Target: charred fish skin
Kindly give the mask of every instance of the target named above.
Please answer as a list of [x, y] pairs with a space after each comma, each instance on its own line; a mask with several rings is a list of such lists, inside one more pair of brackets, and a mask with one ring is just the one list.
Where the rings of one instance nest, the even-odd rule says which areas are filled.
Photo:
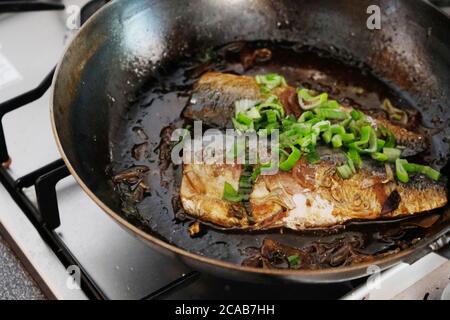
[[[201, 77], [194, 87], [190, 101], [183, 111], [183, 117], [190, 120], [197, 121], [202, 121], [206, 125], [221, 129], [232, 128], [231, 120], [234, 115], [234, 103], [239, 100], [243, 99], [256, 100], [261, 100], [265, 98], [258, 85], [253, 77], [236, 75], [216, 72], [208, 72]], [[408, 157], [421, 153], [427, 149], [427, 139], [422, 135], [408, 130], [392, 123], [388, 120], [380, 118], [374, 118], [373, 121], [375, 126], [385, 127], [393, 133], [399, 145], [405, 147], [402, 151], [402, 157]], [[298, 103], [295, 88], [288, 86], [276, 88], [273, 93], [278, 96], [284, 107], [287, 114], [292, 114], [298, 117], [302, 112]]]

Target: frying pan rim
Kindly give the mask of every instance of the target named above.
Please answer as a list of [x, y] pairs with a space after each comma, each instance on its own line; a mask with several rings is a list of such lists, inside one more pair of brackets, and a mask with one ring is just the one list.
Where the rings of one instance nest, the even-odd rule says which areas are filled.
[[[420, 249], [421, 247], [409, 248], [396, 254], [389, 255], [380, 259], [351, 266], [311, 270], [279, 269], [265, 269], [240, 265], [236, 263], [228, 262], [199, 255], [178, 247], [149, 234], [129, 222], [113, 210], [97, 197], [84, 182], [72, 165], [64, 150], [56, 126], [56, 122], [54, 110], [55, 90], [55, 86], [60, 74], [60, 69], [67, 56], [67, 52], [71, 49], [76, 38], [81, 37], [82, 33], [90, 26], [97, 17], [104, 14], [120, 1], [114, 0], [106, 4], [92, 15], [80, 28], [77, 33], [67, 44], [57, 65], [52, 81], [52, 85], [50, 91], [50, 100], [49, 105], [52, 131], [56, 142], [57, 148], [70, 173], [75, 179], [82, 189], [100, 208], [121, 226], [133, 234], [144, 240], [178, 255], [192, 260], [233, 271], [262, 275], [289, 277], [298, 277], [301, 282], [308, 283], [331, 283], [345, 281], [362, 277], [367, 275], [367, 268], [374, 265], [381, 266], [382, 271], [392, 267], [402, 262], [408, 257]], [[354, 277], [353, 274], [359, 274]]]

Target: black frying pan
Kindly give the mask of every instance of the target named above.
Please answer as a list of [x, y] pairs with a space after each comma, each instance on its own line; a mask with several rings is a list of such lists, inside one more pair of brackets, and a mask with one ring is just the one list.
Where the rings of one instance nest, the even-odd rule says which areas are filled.
[[[302, 282], [324, 282], [341, 281], [364, 276], [369, 265], [375, 264], [384, 269], [402, 261], [412, 261], [430, 251], [430, 246], [449, 231], [448, 209], [439, 210], [440, 218], [433, 226], [417, 236], [421, 240], [396, 253], [365, 263], [314, 270], [261, 269], [241, 266], [241, 249], [260, 245], [263, 238], [270, 237], [299, 246], [319, 240], [331, 241], [338, 236], [379, 234], [379, 224], [370, 227], [356, 226], [338, 234], [309, 233], [305, 234], [239, 234], [210, 229], [200, 238], [188, 237], [185, 224], [175, 219], [171, 199], [171, 190], [160, 189], [158, 197], [143, 201], [138, 215], [123, 211], [122, 202], [111, 178], [111, 171], [133, 165], [125, 151], [134, 143], [133, 130], [138, 124], [144, 126], [152, 146], [159, 143], [159, 130], [181, 112], [184, 96], [174, 96], [171, 103], [150, 103], [153, 95], [170, 89], [152, 90], [152, 84], [156, 85], [177, 65], [195, 53], [237, 41], [281, 41], [326, 52], [344, 62], [357, 62], [375, 74], [423, 115], [422, 124], [432, 130], [432, 155], [440, 164], [444, 163], [449, 150], [448, 142], [445, 138], [450, 136], [450, 40], [449, 36], [450, 20], [436, 9], [422, 1], [400, 0], [314, 0], [256, 1], [234, 0], [166, 0], [162, 1], [136, 0], [131, 1], [112, 1], [89, 19], [67, 49], [54, 78], [52, 106], [53, 127], [60, 151], [71, 172], [91, 198], [116, 221], [151, 245], [199, 269], [220, 275], [248, 280], [265, 280], [284, 279]], [[382, 13], [382, 30], [369, 30], [366, 26], [368, 5], [378, 4]], [[188, 84], [179, 88], [190, 89]]]

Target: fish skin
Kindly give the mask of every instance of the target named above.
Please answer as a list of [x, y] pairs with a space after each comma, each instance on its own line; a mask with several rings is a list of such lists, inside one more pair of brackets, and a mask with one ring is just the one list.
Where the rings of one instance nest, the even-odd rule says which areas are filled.
[[202, 121], [207, 125], [223, 129], [228, 128], [232, 128], [231, 120], [234, 116], [234, 104], [236, 100], [246, 99], [255, 100], [261, 97], [260, 89], [255, 80], [251, 77], [212, 72], [208, 72], [201, 77], [194, 87], [192, 95], [189, 103], [183, 111], [183, 117], [197, 121]]
[[[232, 128], [231, 118], [234, 117], [234, 102], [241, 99], [260, 100], [267, 98], [260, 90], [259, 86], [253, 77], [236, 75], [216, 72], [208, 72], [201, 77], [194, 87], [191, 98], [189, 103], [183, 111], [183, 117], [192, 120], [203, 121], [206, 125], [221, 129]], [[393, 133], [399, 145], [405, 147], [402, 151], [402, 157], [407, 157], [415, 155], [427, 149], [427, 141], [423, 135], [408, 130], [392, 123], [388, 120], [380, 118], [373, 118], [375, 125], [385, 127]], [[276, 88], [273, 93], [280, 98], [287, 114], [292, 114], [299, 118], [302, 111], [294, 98], [295, 92], [295, 88], [288, 86]]]
[[[185, 164], [183, 168], [183, 177], [180, 190], [181, 203], [185, 211], [192, 216], [197, 218], [203, 221], [212, 223], [218, 226], [226, 228], [261, 228], [260, 226], [274, 224], [269, 221], [277, 214], [282, 214], [284, 209], [275, 202], [265, 205], [256, 203], [252, 204], [254, 213], [253, 216], [255, 224], [251, 224], [241, 203], [233, 203], [222, 199], [225, 181], [231, 184], [236, 191], [239, 186], [239, 181], [242, 170], [242, 165], [220, 164]], [[260, 195], [267, 190], [260, 190], [255, 186], [252, 194]], [[237, 217], [235, 213], [241, 213], [243, 217]], [[268, 194], [262, 194], [264, 197]]]
[[[254, 223], [250, 223], [245, 213], [241, 218], [236, 218], [233, 212], [241, 206], [222, 200], [223, 188], [225, 181], [238, 188], [241, 167], [237, 165], [185, 165], [180, 194], [183, 206], [187, 213], [205, 222], [211, 223], [223, 228], [231, 228], [260, 230], [284, 227], [296, 230], [326, 228], [342, 224], [351, 220], [371, 220], [383, 218], [397, 218], [429, 211], [444, 206], [447, 202], [447, 194], [444, 182], [435, 182], [422, 175], [412, 176], [409, 184], [403, 184], [393, 179], [389, 179], [385, 167], [372, 160], [364, 161], [361, 169], [348, 180], [341, 179], [336, 172], [336, 167], [346, 162], [345, 153], [321, 146], [318, 150], [321, 160], [318, 164], [309, 164], [303, 159], [289, 172], [280, 172], [274, 175], [261, 176], [257, 179], [250, 197], [250, 201]], [[385, 203], [395, 190], [400, 197], [398, 207], [386, 212]]]

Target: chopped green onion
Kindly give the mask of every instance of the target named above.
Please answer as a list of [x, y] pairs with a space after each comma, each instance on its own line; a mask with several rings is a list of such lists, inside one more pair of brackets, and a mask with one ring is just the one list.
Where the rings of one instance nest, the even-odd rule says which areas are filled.
[[345, 128], [348, 127], [349, 127], [350, 123], [354, 120], [350, 117], [340, 123], [341, 126]]
[[378, 139], [374, 130], [372, 128], [369, 140], [369, 147], [366, 149], [362, 151], [365, 153], [373, 153], [377, 151], [378, 147]]
[[312, 125], [312, 126], [316, 124], [321, 122], [323, 120], [320, 118], [314, 118], [312, 119], [307, 121], [306, 123]]
[[233, 202], [240, 202], [242, 201], [242, 197], [239, 195], [238, 191], [235, 190], [232, 185], [227, 182], [226, 181], [224, 185], [223, 200]]
[[341, 107], [337, 101], [335, 100], [330, 100], [325, 102], [320, 105], [320, 108], [337, 109], [339, 109]]
[[390, 131], [386, 128], [382, 126], [380, 128], [379, 126], [379, 131], [383, 138], [385, 138], [386, 142], [385, 146], [383, 147], [390, 148], [394, 148], [396, 145], [396, 141], [395, 137], [391, 131]]
[[302, 113], [299, 119], [298, 118], [298, 122], [303, 123], [311, 119], [315, 118], [315, 114], [312, 112], [311, 111], [307, 111], [307, 112]]
[[266, 125], [265, 129], [267, 130], [268, 134], [271, 134], [274, 129], [279, 129], [279, 124], [277, 123], [270, 123]]
[[384, 162], [388, 161], [389, 158], [388, 157], [386, 154], [378, 152], [376, 152], [372, 154], [371, 157], [375, 160], [380, 162]]
[[252, 126], [248, 126], [243, 124], [236, 120], [237, 119], [232, 118], [233, 125], [236, 130], [245, 132], [253, 129]]
[[380, 153], [383, 149], [386, 143], [387, 142], [381, 139], [378, 139], [377, 142], [377, 151], [380, 151]]
[[253, 171], [251, 176], [251, 180], [254, 182], [256, 182], [257, 179], [261, 173], [261, 168], [259, 167], [255, 167]]
[[318, 108], [314, 110], [318, 116], [324, 119], [333, 120], [344, 120], [348, 118], [348, 114], [345, 112], [341, 110], [338, 110], [326, 108]]
[[382, 109], [388, 113], [390, 119], [395, 121], [399, 121], [403, 123], [403, 124], [407, 124], [408, 122], [408, 114], [404, 111], [395, 107], [389, 99], [385, 99], [381, 105], [381, 109]]
[[257, 104], [258, 102], [254, 100], [247, 99], [243, 99], [235, 102], [235, 113], [236, 117], [239, 112], [245, 113], [246, 112]]
[[350, 158], [354, 164], [357, 168], [361, 168], [362, 164], [362, 160], [360, 155], [358, 151], [356, 149], [350, 148], [347, 154], [348, 158]]
[[427, 176], [431, 179], [437, 181], [439, 180], [441, 176], [440, 172], [428, 166], [410, 163], [406, 163], [405, 165], [404, 163], [404, 167], [407, 172], [415, 173], [419, 173], [423, 174]]
[[278, 87], [287, 85], [285, 78], [277, 74], [271, 73], [272, 74], [260, 75], [256, 75], [255, 79], [258, 84], [266, 86], [267, 88], [271, 90]]
[[331, 141], [332, 145], [334, 148], [338, 148], [342, 147], [343, 143], [342, 144], [342, 139], [340, 135], [336, 134], [337, 135], [334, 135]]
[[361, 140], [350, 144], [349, 143], [349, 147], [356, 149], [359, 153], [370, 154], [377, 152], [378, 146], [378, 139], [374, 130], [369, 126], [365, 126], [361, 128]]
[[274, 100], [270, 98], [265, 102], [257, 106], [257, 111], [262, 112], [268, 110], [273, 110], [278, 112], [280, 116], [280, 118], [284, 117], [285, 114], [283, 106], [280, 104], [276, 97], [275, 96], [275, 100]]
[[313, 141], [312, 136], [310, 133], [309, 135], [302, 137], [298, 138], [296, 142], [296, 144], [300, 145], [301, 148], [304, 149], [308, 147], [312, 144]]
[[361, 112], [357, 110], [352, 110], [350, 113], [352, 119], [356, 121], [360, 120], [364, 118], [364, 114]]
[[309, 90], [305, 89], [299, 89], [298, 91], [297, 89], [298, 96], [298, 100], [300, 105], [303, 110], [310, 110], [315, 108], [321, 105], [327, 101], [328, 99], [328, 95], [327, 93], [323, 93], [319, 95], [315, 96], [313, 92]]
[[348, 165], [352, 172], [352, 174], [355, 174], [356, 172], [356, 168], [354, 163], [352, 159], [347, 155], [347, 165]]
[[238, 122], [247, 126], [251, 126], [253, 124], [253, 120], [249, 117], [243, 113], [241, 112], [237, 115], [236, 119]]
[[432, 168], [428, 166], [424, 166], [422, 169], [422, 174], [424, 174], [433, 180], [437, 181], [440, 179], [441, 175], [441, 174], [439, 171], [435, 170]]
[[294, 266], [299, 265], [300, 261], [300, 256], [298, 255], [290, 255], [292, 256], [288, 256], [287, 259], [290, 266]]
[[312, 130], [315, 131], [317, 130], [318, 131], [317, 133], [323, 132], [328, 130], [329, 128], [330, 130], [331, 125], [330, 121], [320, 121], [312, 126]]
[[251, 109], [244, 113], [248, 116], [248, 117], [254, 120], [260, 119], [261, 117], [261, 116], [256, 107], [252, 107]]
[[326, 131], [322, 134], [322, 138], [326, 144], [329, 144], [331, 142], [332, 138], [332, 133], [331, 129], [330, 129]]
[[296, 119], [293, 115], [289, 115], [289, 116], [282, 120], [282, 124], [283, 128], [288, 129], [290, 129], [292, 125], [296, 124]]
[[359, 128], [354, 120], [350, 121], [350, 122], [348, 126], [348, 130], [356, 136], [360, 135], [360, 128]]
[[355, 139], [355, 135], [352, 133], [345, 133], [340, 135], [343, 142], [344, 143], [350, 143], [354, 141]]
[[395, 162], [396, 160], [400, 158], [401, 154], [401, 150], [393, 148], [385, 148], [387, 147], [383, 148], [383, 153], [387, 156], [388, 160], [387, 161], [391, 162]]
[[346, 132], [344, 127], [340, 125], [332, 125], [331, 128], [331, 133], [333, 134], [344, 135]]
[[310, 134], [312, 130], [312, 125], [309, 123], [297, 123], [293, 125], [292, 126], [291, 128], [298, 134], [302, 136], [304, 136]]
[[280, 163], [279, 168], [283, 171], [290, 171], [295, 165], [301, 157], [301, 151], [295, 147], [293, 146], [290, 147], [292, 151], [291, 153], [286, 160]]
[[407, 172], [404, 167], [404, 165], [408, 163], [406, 160], [398, 159], [397, 159], [395, 163], [396, 165], [396, 175], [399, 181], [403, 183], [408, 183], [409, 181], [409, 176]]
[[287, 258], [287, 259], [290, 266], [295, 266], [299, 264], [300, 262], [300, 256], [298, 255], [292, 255]]
[[266, 116], [268, 123], [275, 123], [277, 120], [277, 113], [275, 111], [271, 110], [268, 110], [264, 112]]
[[360, 146], [367, 145], [369, 142], [372, 131], [372, 127], [370, 126], [362, 126], [360, 130], [360, 139], [357, 143], [356, 141], [355, 144], [356, 146]]
[[316, 150], [310, 151], [312, 152], [307, 153], [307, 161], [311, 164], [315, 164], [319, 162], [320, 162], [320, 157]]
[[345, 180], [345, 179], [349, 179], [353, 174], [353, 173], [349, 165], [347, 164], [344, 165], [337, 168], [337, 172], [340, 177]]

